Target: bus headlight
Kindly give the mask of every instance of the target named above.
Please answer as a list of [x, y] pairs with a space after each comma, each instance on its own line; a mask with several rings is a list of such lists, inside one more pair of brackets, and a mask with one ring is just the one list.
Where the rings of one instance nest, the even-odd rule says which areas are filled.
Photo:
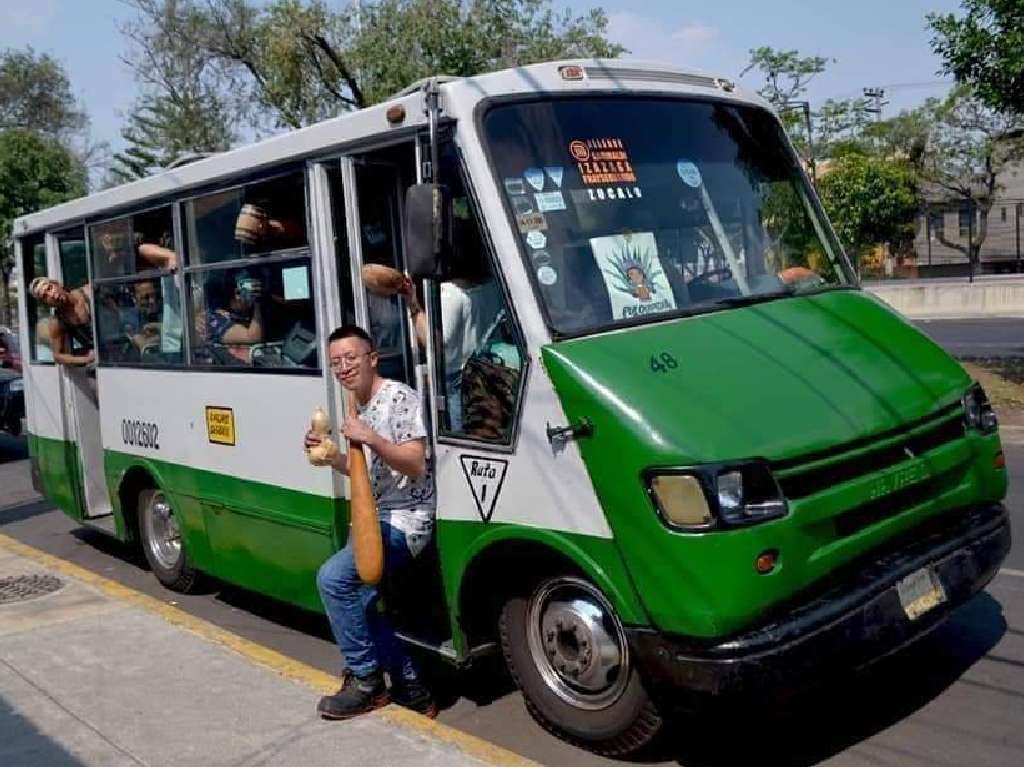
[[745, 526], [784, 516], [788, 510], [785, 500], [767, 464], [760, 460], [746, 463], [730, 465], [712, 465], [681, 469], [653, 470], [648, 476], [650, 494], [662, 519], [672, 528], [694, 531]]
[[988, 434], [996, 431], [998, 427], [998, 419], [984, 390], [979, 383], [974, 383], [963, 396], [962, 401], [965, 427]]

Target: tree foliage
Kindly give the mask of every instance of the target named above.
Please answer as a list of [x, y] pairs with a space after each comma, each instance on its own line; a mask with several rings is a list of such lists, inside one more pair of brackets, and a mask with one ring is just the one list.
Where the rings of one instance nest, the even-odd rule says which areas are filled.
[[[13, 265], [11, 248], [14, 218], [54, 205], [84, 194], [86, 189], [86, 169], [81, 160], [56, 139], [25, 128], [9, 128], [0, 132], [0, 265], [4, 282], [1, 293], [6, 297], [6, 281]], [[10, 314], [8, 307], [3, 306], [3, 314]]]
[[847, 252], [857, 259], [867, 247], [879, 243], [886, 243], [892, 253], [898, 251], [903, 243], [913, 239], [915, 218], [919, 207], [918, 183], [914, 172], [909, 163], [859, 154], [848, 154], [834, 161], [828, 172], [819, 182], [818, 189], [827, 212]]
[[1024, 115], [1024, 3], [1019, 0], [961, 0], [965, 16], [958, 17], [954, 14], [929, 14], [928, 23], [934, 33], [932, 48], [943, 60], [944, 71], [955, 76], [959, 83], [969, 85], [980, 101], [990, 108], [1000, 112]]
[[71, 90], [70, 82], [60, 63], [47, 54], [38, 54], [29, 46], [24, 50], [7, 50], [0, 52], [0, 129], [19, 128], [32, 130], [61, 139], [80, 133], [88, 126], [88, 119]]
[[[151, 0], [132, 0], [139, 13], [133, 37], [159, 42], [169, 37], [175, 18], [195, 19], [193, 34], [177, 36], [212, 77], [219, 78], [218, 92], [234, 94], [233, 110], [257, 130], [302, 127], [351, 109], [375, 104], [420, 78], [437, 74], [466, 76], [501, 67], [527, 64], [551, 58], [618, 55], [622, 48], [606, 40], [607, 16], [598, 8], [580, 16], [553, 10], [551, 0], [385, 0], [363, 3], [358, 13], [351, 5], [338, 10], [323, 0]], [[157, 74], [171, 63], [148, 60], [145, 47], [131, 56], [160, 93], [168, 87]]]
[[986, 238], [988, 213], [994, 203], [1000, 187], [1000, 178], [1008, 163], [1020, 160], [1024, 154], [1024, 123], [1014, 116], [996, 112], [987, 107], [968, 88], [958, 87], [942, 102], [931, 100], [922, 109], [922, 118], [930, 125], [919, 163], [919, 174], [931, 192], [959, 201], [979, 213], [979, 224], [976, 235], [969, 244], [947, 239], [941, 230], [935, 234], [943, 244], [965, 254], [971, 262], [975, 261]]
[[770, 47], [765, 46], [749, 50], [750, 58], [748, 65], [741, 73], [741, 77], [753, 70], [759, 71], [765, 80], [757, 92], [779, 110], [804, 94], [810, 81], [817, 75], [823, 72], [830, 59], [820, 56], [803, 56], [796, 50], [776, 50]]

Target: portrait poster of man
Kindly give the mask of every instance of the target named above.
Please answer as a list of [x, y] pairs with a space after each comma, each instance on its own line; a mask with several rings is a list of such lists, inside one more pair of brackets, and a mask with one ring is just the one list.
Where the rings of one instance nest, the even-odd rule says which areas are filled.
[[601, 271], [609, 295], [614, 320], [627, 320], [646, 315], [670, 311], [676, 308], [676, 303], [657, 251], [657, 243], [652, 232], [622, 234], [593, 238], [590, 242], [598, 267]]

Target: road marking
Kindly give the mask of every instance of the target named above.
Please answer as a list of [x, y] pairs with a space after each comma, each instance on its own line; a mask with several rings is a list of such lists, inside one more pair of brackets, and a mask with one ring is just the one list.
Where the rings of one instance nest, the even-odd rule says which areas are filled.
[[1000, 574], [1004, 574], [1013, 576], [1018, 577], [1024, 577], [1024, 571], [1019, 570], [1010, 568], [1001, 568], [999, 571]]
[[[140, 608], [160, 616], [169, 623], [236, 652], [252, 662], [269, 669], [286, 678], [324, 694], [337, 690], [338, 679], [334, 676], [237, 635], [175, 607], [74, 564], [22, 543], [0, 532], [0, 548], [34, 561], [45, 567], [86, 583], [114, 599]], [[451, 744], [471, 757], [496, 767], [541, 767], [539, 763], [477, 737], [396, 705], [391, 705], [367, 715], [380, 717], [418, 733]]]

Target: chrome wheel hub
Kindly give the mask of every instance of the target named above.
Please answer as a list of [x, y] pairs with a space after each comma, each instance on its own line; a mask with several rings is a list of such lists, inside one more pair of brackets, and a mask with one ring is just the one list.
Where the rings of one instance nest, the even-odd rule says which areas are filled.
[[577, 578], [564, 578], [544, 584], [532, 598], [528, 612], [528, 640], [534, 662], [548, 686], [563, 700], [578, 708], [597, 709], [608, 706], [618, 698], [628, 681], [628, 651], [623, 630], [609, 603], [591, 584]]
[[148, 530], [147, 538], [151, 552], [160, 565], [167, 569], [173, 569], [177, 564], [181, 555], [181, 536], [179, 526], [173, 511], [162, 494], [157, 492], [151, 499], [146, 519]]

